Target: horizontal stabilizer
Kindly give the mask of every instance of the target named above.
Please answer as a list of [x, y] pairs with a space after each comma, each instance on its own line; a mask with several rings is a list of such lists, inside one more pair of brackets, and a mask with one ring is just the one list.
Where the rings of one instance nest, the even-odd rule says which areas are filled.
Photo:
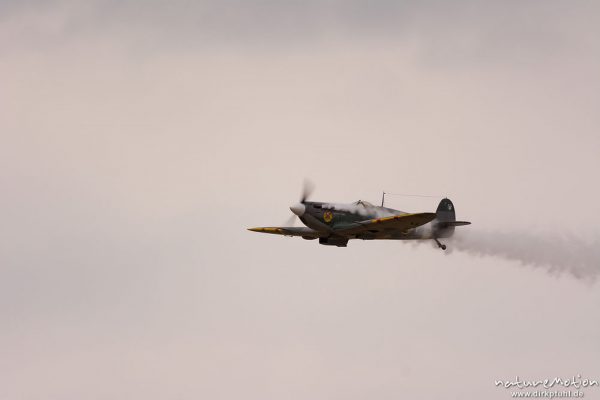
[[464, 221], [447, 221], [443, 222], [440, 222], [438, 226], [448, 227], [457, 226], [461, 226], [470, 225], [471, 223], [472, 222]]

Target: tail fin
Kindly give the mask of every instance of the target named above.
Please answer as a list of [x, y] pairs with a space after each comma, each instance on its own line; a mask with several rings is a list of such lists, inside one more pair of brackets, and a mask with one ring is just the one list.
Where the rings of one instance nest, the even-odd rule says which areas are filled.
[[453, 235], [456, 226], [460, 226], [469, 225], [471, 222], [461, 221], [456, 221], [455, 209], [453, 203], [449, 199], [445, 198], [439, 203], [436, 213], [436, 223], [435, 228], [437, 237], [449, 237]]
[[447, 198], [443, 198], [445, 199], [441, 200], [436, 211], [436, 215], [437, 215], [436, 219], [441, 222], [451, 222], [456, 220], [455, 212], [453, 203]]

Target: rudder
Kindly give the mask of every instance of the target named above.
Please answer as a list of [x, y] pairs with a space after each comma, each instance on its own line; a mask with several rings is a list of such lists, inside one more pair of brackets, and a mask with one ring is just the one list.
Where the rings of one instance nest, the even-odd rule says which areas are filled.
[[436, 213], [437, 216], [436, 219], [441, 222], [450, 222], [456, 220], [455, 210], [452, 201], [447, 198], [443, 198], [440, 202], [437, 208]]

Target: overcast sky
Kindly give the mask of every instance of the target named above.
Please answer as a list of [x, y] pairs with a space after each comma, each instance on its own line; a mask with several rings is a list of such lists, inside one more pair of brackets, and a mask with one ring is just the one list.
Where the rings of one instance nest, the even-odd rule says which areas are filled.
[[[511, 398], [507, 390], [494, 387], [495, 379], [568, 377], [579, 374], [600, 380], [599, 253], [598, 172], [600, 168], [600, 4], [592, 1], [301, 1], [127, 1], [0, 1], [0, 172], [2, 221], [0, 231], [0, 399], [354, 399]], [[472, 221], [467, 243], [456, 242], [446, 254], [429, 243], [418, 245], [388, 241], [351, 241], [345, 250], [302, 240], [247, 232], [246, 227], [280, 225], [288, 218], [306, 177], [315, 183], [314, 201], [380, 201], [381, 191], [451, 197], [460, 219]], [[434, 211], [440, 198], [388, 197], [388, 206], [407, 211]], [[570, 257], [585, 264], [585, 271], [577, 275]], [[590, 388], [585, 398], [600, 397], [600, 388]]]

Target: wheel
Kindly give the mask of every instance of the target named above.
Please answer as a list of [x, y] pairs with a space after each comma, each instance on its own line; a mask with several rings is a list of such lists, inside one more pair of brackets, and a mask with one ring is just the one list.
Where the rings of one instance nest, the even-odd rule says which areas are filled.
[[446, 250], [447, 246], [445, 245], [441, 245], [442, 250]]

